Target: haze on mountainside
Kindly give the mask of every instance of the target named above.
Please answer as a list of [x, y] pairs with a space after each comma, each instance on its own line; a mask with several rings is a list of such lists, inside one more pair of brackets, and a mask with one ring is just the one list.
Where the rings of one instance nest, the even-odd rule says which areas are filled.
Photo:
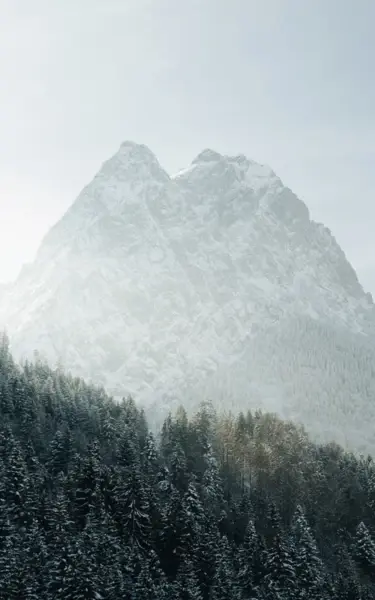
[[352, 0], [301, 2], [290, 0], [191, 0], [185, 3], [172, 0], [65, 0], [61, 3], [44, 0], [2, 0], [0, 27], [0, 258], [0, 282], [14, 280], [23, 264], [32, 260], [44, 234], [64, 213], [99, 165], [125, 138], [148, 143], [168, 172], [176, 172], [207, 146], [229, 154], [240, 152], [267, 164], [307, 203], [314, 219], [331, 227], [355, 268], [366, 290], [375, 293], [375, 247], [372, 224], [375, 220], [374, 189], [375, 89], [373, 71], [373, 29], [375, 2], [362, 0], [353, 12]]
[[104, 385], [115, 397], [130, 394], [147, 409], [152, 422], [158, 421], [181, 403], [192, 412], [202, 400], [210, 400], [221, 409], [265, 408], [304, 423], [319, 440], [336, 440], [349, 447], [364, 451], [375, 450], [373, 426], [375, 383], [375, 310], [371, 295], [365, 293], [354, 271], [328, 229], [310, 219], [308, 209], [271, 169], [243, 156], [224, 156], [212, 150], [203, 150], [186, 169], [170, 177], [147, 146], [125, 141], [85, 188], [65, 215], [45, 236], [34, 263], [25, 268], [14, 285], [4, 292], [0, 304], [0, 324], [8, 327], [13, 349], [18, 358], [30, 357], [36, 349], [53, 364], [60, 362], [75, 374]]

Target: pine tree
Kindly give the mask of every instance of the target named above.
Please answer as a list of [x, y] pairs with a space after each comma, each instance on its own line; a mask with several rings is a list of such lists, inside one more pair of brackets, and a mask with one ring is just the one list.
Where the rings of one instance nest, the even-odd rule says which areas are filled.
[[160, 473], [160, 459], [152, 433], [148, 433], [145, 440], [141, 456], [141, 461], [144, 486], [146, 503], [147, 503], [150, 522], [150, 543], [155, 546], [160, 531], [161, 523], [161, 500], [158, 487], [158, 481]]
[[81, 465], [76, 486], [75, 499], [75, 503], [76, 517], [78, 525], [81, 530], [85, 527], [87, 516], [91, 510], [99, 509], [101, 501], [100, 480], [101, 482], [101, 463], [99, 446], [97, 442], [93, 442], [88, 449], [88, 453]]
[[176, 580], [176, 586], [177, 598], [180, 600], [203, 600], [202, 595], [197, 578], [195, 572], [194, 565], [188, 560], [182, 563], [179, 569]]
[[202, 493], [205, 510], [209, 512], [217, 518], [220, 512], [224, 502], [223, 493], [223, 483], [220, 475], [218, 462], [210, 445], [204, 456], [204, 464], [205, 468], [202, 481]]
[[124, 575], [121, 567], [121, 563], [117, 555], [113, 560], [110, 568], [105, 579], [106, 600], [117, 600], [120, 598], [125, 600], [126, 596]]
[[216, 556], [220, 541], [220, 534], [216, 522], [208, 517], [206, 521], [205, 527], [199, 538], [199, 543], [194, 563], [196, 565], [195, 570], [198, 580], [200, 588], [202, 592], [203, 600], [208, 600], [210, 589], [216, 570]]
[[71, 433], [69, 429], [64, 431], [60, 430], [57, 431], [53, 440], [50, 446], [49, 459], [47, 463], [47, 467], [52, 476], [54, 477], [61, 472], [66, 474], [67, 472], [69, 463], [72, 457], [72, 444]]
[[216, 559], [216, 569], [212, 584], [209, 598], [212, 600], [236, 600], [240, 598], [240, 592], [237, 585], [233, 565], [233, 560], [227, 538], [223, 536], [218, 547]]
[[[118, 466], [127, 473], [131, 472], [135, 467], [140, 467], [139, 460], [140, 462], [138, 441], [135, 437], [134, 433], [127, 425], [122, 432], [118, 445], [117, 454], [116, 458]], [[131, 421], [134, 420], [132, 416]]]
[[105, 594], [106, 600], [116, 600], [119, 598], [125, 598], [125, 590], [126, 578], [124, 577], [123, 566], [124, 556], [126, 556], [125, 546], [121, 543], [115, 523], [111, 516], [105, 510], [103, 502], [102, 509], [102, 514], [94, 514], [90, 516], [90, 520], [93, 530], [97, 532], [96, 553], [96, 567], [100, 574]]
[[[337, 555], [338, 559], [337, 567], [338, 571], [339, 579], [342, 583], [341, 592], [337, 593], [337, 598], [340, 600], [363, 600], [364, 595], [362, 590], [360, 573], [350, 552], [348, 547], [344, 544], [340, 544]], [[339, 585], [335, 588], [340, 589]]]
[[182, 553], [182, 539], [184, 528], [183, 518], [182, 499], [178, 491], [173, 487], [171, 490], [167, 503], [163, 508], [162, 515], [161, 529], [158, 543], [160, 556], [162, 567], [168, 578], [172, 579], [175, 577], [180, 565], [180, 561]]
[[266, 517], [266, 523], [265, 538], [268, 545], [272, 545], [273, 541], [277, 536], [281, 536], [282, 532], [281, 519], [280, 514], [274, 502], [270, 501], [268, 507]]
[[150, 487], [154, 486], [159, 472], [160, 464], [160, 460], [155, 441], [153, 434], [149, 432], [145, 440], [144, 447], [142, 451], [141, 463], [145, 481]]
[[330, 596], [335, 600], [363, 600], [363, 594], [362, 596], [361, 586], [359, 582], [352, 578], [348, 578], [342, 573], [338, 573], [335, 581], [334, 588], [333, 596]]
[[133, 595], [134, 600], [153, 600], [167, 593], [168, 585], [167, 581], [161, 569], [159, 561], [155, 552], [152, 549], [148, 554], [147, 559], [144, 560], [139, 574], [135, 583]]
[[2, 332], [0, 335], [0, 412], [3, 424], [11, 421], [14, 414], [14, 404], [10, 381], [14, 372], [14, 364], [9, 349], [9, 339], [6, 333]]
[[49, 496], [46, 503], [44, 520], [46, 537], [47, 543], [58, 548], [62, 546], [66, 537], [73, 533], [75, 528], [75, 524], [69, 512], [69, 501], [66, 492], [67, 486], [67, 482], [65, 477], [61, 475], [56, 478], [54, 494]]
[[56, 479], [56, 489], [54, 494], [49, 496], [46, 501], [44, 521], [47, 550], [47, 558], [44, 571], [43, 570], [47, 595], [45, 600], [65, 600], [67, 597], [67, 590], [74, 586], [75, 568], [75, 564], [77, 557], [77, 550], [76, 541], [77, 531], [75, 523], [70, 513], [69, 506], [69, 499], [66, 493], [69, 482], [61, 473]]
[[268, 554], [264, 538], [260, 534], [257, 537], [257, 551], [253, 559], [254, 562], [253, 567], [253, 582], [255, 590], [259, 590], [267, 574], [267, 564]]
[[257, 591], [256, 600], [291, 600], [295, 597], [285, 590], [283, 592], [273, 579], [265, 579], [261, 587]]
[[149, 546], [150, 540], [150, 525], [149, 506], [147, 500], [147, 496], [140, 472], [135, 466], [126, 479], [120, 479], [118, 488], [115, 491], [118, 509], [116, 515], [116, 519], [122, 523], [125, 539], [131, 548], [145, 549]]
[[259, 539], [255, 529], [254, 523], [251, 519], [247, 526], [243, 545], [239, 552], [239, 561], [238, 584], [244, 598], [250, 598], [255, 586], [254, 587], [256, 573], [255, 572], [257, 560], [257, 556], [260, 551], [259, 544]]
[[4, 502], [4, 506], [12, 523], [18, 526], [24, 527], [32, 521], [32, 514], [35, 508], [33, 505], [32, 490], [30, 483], [26, 464], [22, 455], [22, 451], [19, 443], [14, 437], [11, 429], [8, 427], [0, 433], [0, 456], [2, 476], [0, 483], [0, 496]]
[[182, 526], [181, 529], [181, 544], [179, 550], [182, 557], [192, 560], [197, 556], [200, 539], [203, 529], [205, 518], [204, 511], [199, 498], [195, 485], [190, 483], [187, 491], [182, 498], [180, 521]]
[[266, 570], [265, 582], [268, 588], [273, 594], [278, 593], [282, 593], [287, 594], [288, 600], [294, 598], [296, 586], [296, 572], [292, 557], [292, 553], [287, 541], [281, 534], [277, 534], [273, 541], [272, 547], [268, 548], [265, 568]]
[[159, 444], [161, 456], [167, 465], [172, 452], [174, 446], [173, 431], [173, 423], [171, 413], [167, 417], [163, 422], [160, 434], [160, 444]]
[[310, 600], [320, 600], [322, 593], [321, 589], [323, 580], [323, 565], [318, 552], [316, 544], [302, 509], [299, 505], [294, 516], [292, 527], [294, 547], [293, 557], [296, 575], [298, 580], [298, 592], [297, 597], [301, 598], [307, 598]]
[[240, 482], [241, 492], [243, 493], [245, 489], [245, 485], [249, 480], [249, 472], [248, 449], [248, 436], [246, 419], [243, 413], [241, 412], [236, 419], [234, 435], [236, 457], [240, 475]]
[[370, 471], [368, 481], [367, 500], [368, 508], [370, 509], [370, 513], [375, 513], [375, 466], [373, 463]]
[[70, 590], [74, 589], [75, 583], [77, 555], [78, 554], [76, 545], [75, 538], [72, 534], [66, 534], [63, 538], [59, 546], [51, 544], [48, 548], [48, 553], [45, 568], [43, 571], [46, 589], [46, 600], [68, 600], [69, 596]]
[[172, 484], [178, 491], [183, 492], [187, 490], [189, 482], [189, 475], [188, 473], [186, 457], [182, 447], [179, 443], [176, 443], [174, 447], [173, 451], [170, 457], [169, 464], [170, 479]]
[[354, 544], [354, 555], [363, 572], [369, 575], [375, 580], [375, 544], [365, 524], [362, 521], [358, 526], [356, 532]]
[[0, 498], [0, 600], [18, 600], [18, 593], [19, 589], [18, 584], [19, 566], [21, 561], [19, 537], [16, 532], [15, 526], [10, 522], [4, 498]]
[[236, 544], [241, 545], [243, 544], [247, 525], [250, 519], [254, 512], [251, 501], [250, 496], [247, 492], [243, 492], [238, 502], [234, 502], [232, 513], [232, 517], [234, 522], [233, 537]]
[[35, 452], [40, 455], [45, 449], [46, 441], [43, 430], [40, 417], [40, 413], [36, 391], [29, 387], [26, 392], [27, 396], [25, 402], [25, 406], [20, 416], [18, 427], [21, 442], [32, 443]]
[[18, 598], [21, 600], [38, 600], [42, 597], [45, 597], [46, 591], [45, 579], [43, 576], [43, 569], [49, 556], [43, 535], [38, 523], [35, 521], [27, 531], [23, 535], [21, 540], [22, 546], [20, 558], [20, 562], [18, 565]]

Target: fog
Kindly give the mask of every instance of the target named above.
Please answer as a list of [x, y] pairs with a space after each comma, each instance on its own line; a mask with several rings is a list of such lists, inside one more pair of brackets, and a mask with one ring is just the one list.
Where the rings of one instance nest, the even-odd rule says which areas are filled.
[[60, 217], [97, 170], [125, 138], [149, 145], [169, 172], [177, 171], [205, 147], [232, 154], [242, 153], [269, 165], [308, 204], [313, 217], [330, 227], [357, 270], [366, 288], [375, 291], [374, 262], [375, 251], [372, 227], [375, 217], [373, 197], [375, 121], [375, 87], [371, 72], [374, 57], [373, 28], [375, 5], [371, 0], [358, 2], [354, 11], [352, 1], [302, 3], [298, 1], [215, 0], [179, 2], [165, 0], [155, 1], [66, 0], [62, 3], [37, 0], [1, 0], [0, 35], [0, 282], [14, 279], [22, 263], [31, 261], [44, 234]]

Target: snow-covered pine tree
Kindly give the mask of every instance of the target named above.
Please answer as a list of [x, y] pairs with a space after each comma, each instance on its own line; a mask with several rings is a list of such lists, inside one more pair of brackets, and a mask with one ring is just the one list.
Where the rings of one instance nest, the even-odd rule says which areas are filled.
[[203, 600], [203, 598], [195, 572], [194, 564], [191, 561], [187, 560], [182, 562], [179, 568], [176, 579], [176, 590], [177, 594], [176, 598], [179, 600]]
[[298, 589], [297, 598], [313, 600], [320, 600], [322, 595], [322, 585], [324, 578], [324, 568], [313, 536], [304, 514], [302, 507], [299, 504], [295, 512], [292, 525], [293, 557], [296, 575], [298, 582]]
[[217, 549], [216, 558], [216, 565], [215, 574], [213, 579], [209, 597], [210, 600], [239, 600], [241, 597], [240, 591], [237, 584], [233, 562], [232, 552], [227, 538], [224, 535], [221, 539]]
[[237, 579], [239, 587], [241, 591], [242, 598], [246, 599], [251, 597], [254, 591], [255, 577], [255, 571], [257, 564], [257, 556], [261, 550], [259, 547], [259, 539], [253, 521], [249, 519], [245, 534], [244, 542], [239, 552], [239, 569]]
[[296, 577], [296, 567], [293, 561], [293, 556], [294, 552], [291, 548], [286, 537], [279, 533], [273, 538], [272, 546], [267, 548], [267, 554], [265, 568], [266, 572], [265, 581], [268, 590], [272, 590], [272, 593], [280, 593], [285, 595], [288, 600], [294, 600], [296, 593], [297, 582]]
[[356, 530], [356, 531], [353, 549], [354, 556], [363, 572], [369, 576], [375, 581], [375, 542], [373, 541], [368, 529], [364, 523], [360, 522]]

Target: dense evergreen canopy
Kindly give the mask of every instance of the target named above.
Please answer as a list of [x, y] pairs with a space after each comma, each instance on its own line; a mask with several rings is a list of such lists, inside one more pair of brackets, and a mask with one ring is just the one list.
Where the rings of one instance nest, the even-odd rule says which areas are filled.
[[302, 429], [271, 414], [216, 415], [209, 404], [203, 404], [197, 414], [189, 419], [183, 408], [166, 419], [159, 434], [150, 432], [144, 415], [130, 398], [116, 404], [101, 390], [36, 360], [34, 364], [15, 365], [5, 334], [0, 341], [0, 600], [169, 600], [301, 600], [361, 600], [375, 597], [375, 465], [372, 459], [348, 454], [336, 445], [314, 446]]

